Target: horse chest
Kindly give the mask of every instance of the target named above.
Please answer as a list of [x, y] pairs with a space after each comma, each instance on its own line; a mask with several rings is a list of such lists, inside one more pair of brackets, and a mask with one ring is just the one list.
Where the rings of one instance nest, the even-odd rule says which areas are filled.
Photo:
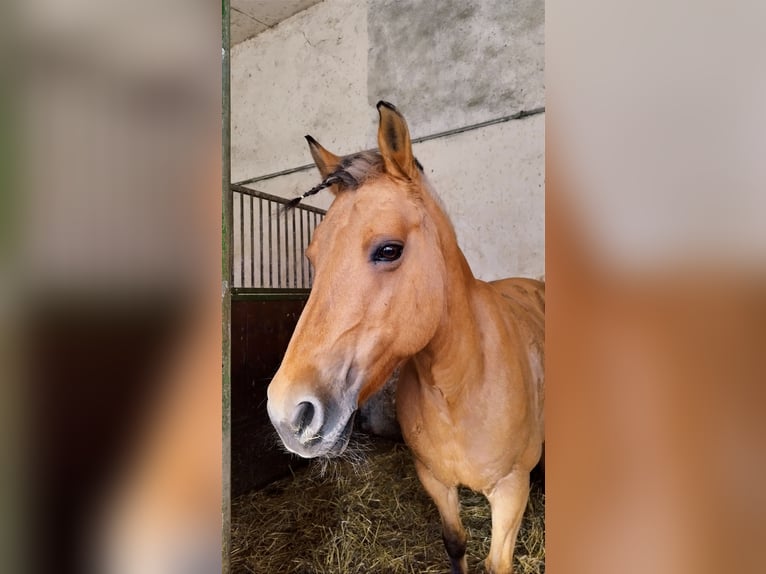
[[508, 471], [496, 464], [497, 458], [482, 431], [480, 417], [473, 419], [462, 412], [459, 417], [443, 398], [436, 397], [429, 401], [421, 401], [415, 405], [411, 404], [400, 413], [400, 422], [405, 440], [417, 458], [444, 484], [464, 485], [478, 491], [485, 490]]

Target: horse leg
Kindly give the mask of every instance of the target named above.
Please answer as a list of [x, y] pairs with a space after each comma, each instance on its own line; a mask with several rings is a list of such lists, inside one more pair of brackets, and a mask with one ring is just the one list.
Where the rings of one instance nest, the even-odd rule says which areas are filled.
[[487, 572], [493, 574], [511, 574], [513, 570], [513, 553], [519, 529], [529, 496], [529, 471], [516, 470], [498, 482], [494, 489], [488, 496], [491, 507], [492, 530], [491, 535], [491, 543], [489, 555], [485, 562]]
[[416, 460], [415, 465], [420, 481], [427, 492], [435, 502], [441, 517], [444, 544], [451, 563], [451, 574], [467, 574], [467, 564], [465, 554], [467, 538], [460, 519], [459, 510], [459, 502], [457, 488], [446, 486], [437, 479], [433, 475], [423, 464]]

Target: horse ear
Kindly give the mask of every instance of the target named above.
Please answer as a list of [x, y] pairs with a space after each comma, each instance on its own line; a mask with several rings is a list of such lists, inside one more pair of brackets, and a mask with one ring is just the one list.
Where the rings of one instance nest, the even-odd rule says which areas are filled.
[[333, 154], [320, 145], [312, 136], [306, 135], [305, 137], [309, 145], [310, 151], [316, 165], [323, 179], [325, 178], [337, 168], [341, 160], [341, 158]]
[[384, 163], [386, 172], [396, 177], [412, 180], [417, 179], [418, 171], [412, 150], [412, 146], [408, 128], [405, 119], [393, 105], [382, 100], [377, 103], [380, 118], [378, 134], [378, 144]]

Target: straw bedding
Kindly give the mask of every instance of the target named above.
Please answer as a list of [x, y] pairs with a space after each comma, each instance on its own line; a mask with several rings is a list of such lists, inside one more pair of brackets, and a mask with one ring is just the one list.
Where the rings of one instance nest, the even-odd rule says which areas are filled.
[[[323, 464], [314, 462], [291, 477], [275, 482], [263, 489], [238, 496], [232, 503], [232, 542], [231, 569], [233, 573], [355, 574], [368, 573], [397, 574], [416, 574], [442, 573], [449, 570], [448, 559], [442, 543], [438, 512], [418, 481], [410, 453], [406, 446], [378, 438], [357, 438], [348, 458]], [[544, 574], [544, 493], [541, 485], [533, 483], [528, 506], [516, 546], [515, 567], [517, 574]], [[484, 572], [483, 561], [489, 549], [490, 531], [490, 506], [484, 497], [465, 489], [460, 494], [463, 523], [469, 536], [467, 554], [470, 572]]]

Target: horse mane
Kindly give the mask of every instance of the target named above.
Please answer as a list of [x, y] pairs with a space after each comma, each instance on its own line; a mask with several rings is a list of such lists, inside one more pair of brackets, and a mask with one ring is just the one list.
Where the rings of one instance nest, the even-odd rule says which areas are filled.
[[[384, 173], [384, 165], [382, 157], [378, 150], [368, 150], [344, 156], [340, 161], [337, 168], [325, 177], [321, 183], [299, 196], [291, 200], [284, 208], [289, 210], [295, 207], [306, 197], [314, 195], [323, 189], [337, 184], [339, 192], [356, 190], [366, 182], [379, 176]], [[422, 173], [424, 168], [415, 157], [415, 164]]]

